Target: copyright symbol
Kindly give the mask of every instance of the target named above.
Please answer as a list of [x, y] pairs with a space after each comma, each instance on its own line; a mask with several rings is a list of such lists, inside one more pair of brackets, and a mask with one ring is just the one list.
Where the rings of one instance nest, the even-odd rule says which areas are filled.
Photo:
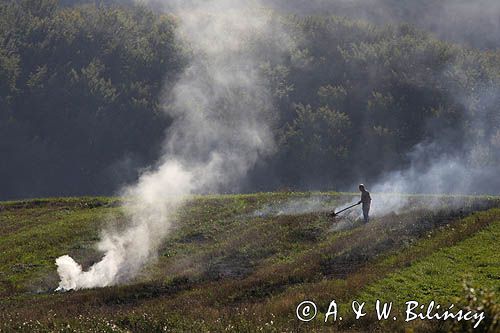
[[296, 310], [296, 314], [297, 318], [301, 321], [307, 322], [312, 320], [316, 317], [317, 311], [317, 309], [316, 304], [310, 301], [303, 301], [297, 306]]

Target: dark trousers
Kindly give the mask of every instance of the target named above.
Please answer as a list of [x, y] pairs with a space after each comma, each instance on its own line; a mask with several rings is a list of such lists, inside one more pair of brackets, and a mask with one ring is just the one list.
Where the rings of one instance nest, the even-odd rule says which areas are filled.
[[363, 204], [362, 208], [364, 220], [365, 223], [368, 223], [369, 221], [369, 216], [370, 204]]

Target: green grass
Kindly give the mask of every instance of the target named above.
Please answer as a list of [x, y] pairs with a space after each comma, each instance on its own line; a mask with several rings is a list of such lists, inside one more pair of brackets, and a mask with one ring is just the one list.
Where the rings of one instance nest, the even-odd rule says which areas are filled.
[[[367, 287], [365, 291], [359, 296], [361, 299], [374, 300], [382, 295], [387, 299], [402, 304], [407, 300], [413, 299], [422, 302], [427, 302], [434, 300], [444, 303], [451, 302], [450, 295], [459, 295], [462, 291], [462, 283], [465, 281], [474, 285], [500, 292], [500, 221], [496, 220], [479, 232], [453, 246], [439, 249], [424, 259], [407, 268], [391, 274], [385, 278]], [[492, 210], [491, 213], [500, 214], [500, 210]]]
[[[195, 197], [179, 213], [173, 229], [158, 251], [158, 258], [146, 266], [139, 276], [127, 285], [59, 294], [52, 292], [59, 282], [54, 261], [60, 255], [69, 254], [86, 268], [101, 257], [94, 247], [103, 228], [125, 222], [117, 198], [62, 198], [0, 203], [0, 331], [52, 331], [60, 329], [82, 331], [221, 331], [228, 329], [239, 331], [322, 331], [334, 328], [349, 330], [388, 329], [371, 318], [357, 322], [347, 318], [342, 324], [326, 326], [319, 319], [306, 324], [298, 322], [294, 315], [295, 306], [305, 299], [315, 300], [323, 313], [332, 298], [346, 305], [353, 299], [363, 299], [369, 302], [382, 297], [388, 301], [403, 302], [412, 297], [422, 301], [433, 299], [448, 303], [463, 295], [462, 284], [465, 279], [474, 285], [499, 291], [499, 258], [497, 246], [500, 229], [500, 201], [497, 197], [407, 196], [411, 209], [376, 218], [368, 225], [343, 219], [344, 228], [332, 230], [332, 222], [323, 212], [317, 211], [293, 215], [255, 215], [256, 211], [284, 204], [292, 200], [322, 199], [323, 208], [336, 206], [351, 200], [353, 194], [327, 193], [296, 193], [281, 192], [243, 195], [216, 195]], [[392, 323], [391, 329], [418, 328]], [[437, 328], [425, 326], [422, 330], [433, 330]]]

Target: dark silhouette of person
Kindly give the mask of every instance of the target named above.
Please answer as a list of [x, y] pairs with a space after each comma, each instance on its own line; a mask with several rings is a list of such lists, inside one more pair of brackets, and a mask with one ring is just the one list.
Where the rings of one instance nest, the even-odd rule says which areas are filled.
[[369, 213], [370, 209], [371, 201], [372, 200], [370, 194], [366, 189], [364, 185], [365, 184], [359, 184], [359, 189], [361, 193], [361, 199], [358, 203], [358, 204], [362, 204], [362, 208], [364, 220], [365, 224], [369, 222]]

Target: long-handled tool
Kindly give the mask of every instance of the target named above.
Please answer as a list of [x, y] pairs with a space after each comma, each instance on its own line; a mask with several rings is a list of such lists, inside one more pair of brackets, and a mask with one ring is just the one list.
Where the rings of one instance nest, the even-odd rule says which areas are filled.
[[345, 211], [356, 206], [360, 204], [361, 203], [358, 203], [354, 204], [343, 209], [337, 212], [333, 211], [329, 214], [331, 217], [335, 217], [336, 216], [340, 213]]

